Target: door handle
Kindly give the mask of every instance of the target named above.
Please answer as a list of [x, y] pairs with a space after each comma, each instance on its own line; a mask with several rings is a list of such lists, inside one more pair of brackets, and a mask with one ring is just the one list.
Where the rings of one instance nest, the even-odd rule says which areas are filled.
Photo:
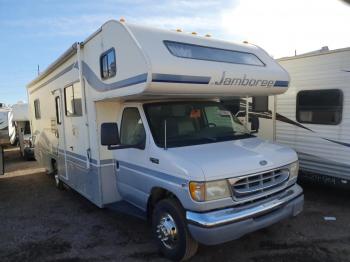
[[153, 163], [158, 164], [159, 164], [159, 159], [151, 157], [150, 158], [149, 160]]
[[116, 170], [119, 171], [120, 167], [119, 162], [120, 161], [116, 160], [115, 161]]
[[70, 146], [70, 148], [73, 152], [73, 146]]

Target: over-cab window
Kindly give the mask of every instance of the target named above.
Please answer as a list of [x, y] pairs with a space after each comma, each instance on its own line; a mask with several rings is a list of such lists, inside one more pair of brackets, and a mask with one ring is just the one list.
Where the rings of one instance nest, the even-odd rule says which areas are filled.
[[116, 75], [116, 59], [115, 52], [114, 48], [112, 48], [102, 54], [100, 58], [100, 62], [101, 78], [103, 79], [107, 79], [112, 77]]
[[336, 125], [340, 123], [342, 118], [343, 104], [343, 95], [341, 90], [337, 89], [333, 89], [329, 90], [309, 90], [301, 91], [297, 94], [296, 117], [298, 122], [303, 123], [313, 124], [332, 125]]
[[40, 107], [40, 103], [39, 99], [35, 99], [37, 100], [34, 100], [34, 109], [35, 117], [36, 119], [40, 119], [41, 117]]
[[121, 144], [124, 145], [139, 145], [144, 143], [146, 138], [146, 135], [143, 123], [138, 109], [136, 108], [126, 108], [123, 112], [121, 126], [120, 136]]
[[171, 54], [177, 57], [193, 59], [204, 60], [229, 63], [250, 65], [261, 66], [265, 65], [257, 56], [251, 53], [244, 52], [217, 48], [184, 43], [165, 40], [164, 43], [168, 49]]
[[69, 86], [64, 89], [65, 101], [65, 112], [66, 116], [82, 116], [82, 96], [81, 89], [80, 85], [76, 84], [74, 84]]

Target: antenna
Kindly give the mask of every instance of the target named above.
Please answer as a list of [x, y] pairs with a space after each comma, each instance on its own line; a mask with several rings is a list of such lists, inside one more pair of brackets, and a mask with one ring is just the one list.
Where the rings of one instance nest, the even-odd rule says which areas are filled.
[[38, 63], [37, 68], [37, 74], [40, 75], [40, 67]]
[[164, 150], [167, 150], [167, 122], [165, 118], [164, 123]]

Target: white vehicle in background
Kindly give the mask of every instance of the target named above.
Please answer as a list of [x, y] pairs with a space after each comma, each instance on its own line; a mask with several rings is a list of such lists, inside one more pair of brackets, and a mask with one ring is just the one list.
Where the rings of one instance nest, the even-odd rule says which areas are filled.
[[11, 108], [2, 103], [0, 103], [0, 145], [3, 145], [10, 144], [9, 135], [8, 113], [10, 112]]
[[[331, 50], [324, 46], [322, 49], [308, 53], [295, 56], [278, 59], [279, 63], [288, 71], [291, 77], [291, 84], [287, 92], [277, 97], [274, 103], [274, 97], [269, 97], [269, 110], [254, 111], [254, 104], [250, 107], [249, 118], [258, 117], [260, 123], [259, 136], [291, 147], [297, 151], [300, 162], [300, 167], [304, 174], [303, 178], [336, 185], [345, 185], [350, 183], [350, 136], [349, 132], [350, 126], [350, 120], [348, 112], [350, 105], [350, 48]], [[276, 113], [275, 121], [277, 125], [273, 124], [273, 112]], [[244, 111], [244, 102], [242, 102], [242, 111]], [[271, 135], [275, 133], [275, 138]], [[275, 132], [272, 131], [275, 126]]]
[[228, 111], [218, 102], [221, 97], [264, 95], [276, 95], [284, 93], [288, 87], [289, 75], [263, 49], [249, 44], [236, 44], [188, 34], [126, 24], [112, 20], [108, 22], [83, 42], [76, 43], [28, 85], [29, 104], [31, 108], [33, 140], [36, 159], [50, 172], [54, 172], [57, 186], [61, 188], [63, 183], [77, 191], [99, 207], [108, 207], [130, 213], [151, 220], [153, 232], [161, 251], [169, 258], [176, 260], [187, 259], [196, 253], [198, 243], [213, 245], [236, 239], [246, 234], [300, 213], [303, 207], [303, 190], [296, 184], [298, 173], [298, 157], [293, 149], [258, 139]]
[[4, 104], [2, 103], [0, 103], [0, 175], [3, 175], [4, 173], [4, 154], [3, 147], [6, 145], [10, 144], [10, 142], [8, 132], [8, 114], [10, 110], [10, 108]]
[[18, 145], [20, 149], [21, 156], [28, 160], [34, 158], [34, 153], [33, 149], [32, 142], [29, 117], [29, 112], [28, 103], [19, 102], [16, 104], [12, 105], [11, 110], [8, 114], [8, 121], [9, 127], [8, 129], [9, 133], [10, 141], [12, 145]]
[[292, 78], [292, 83], [288, 92], [277, 99], [277, 111], [282, 117], [277, 126], [277, 142], [293, 147], [299, 155], [302, 172], [307, 172], [306, 176], [315, 179], [334, 184], [350, 184], [350, 116], [348, 112], [350, 112], [350, 48], [346, 48], [328, 51], [328, 47], [324, 47], [320, 50], [301, 55], [279, 59], [279, 63], [288, 70]]

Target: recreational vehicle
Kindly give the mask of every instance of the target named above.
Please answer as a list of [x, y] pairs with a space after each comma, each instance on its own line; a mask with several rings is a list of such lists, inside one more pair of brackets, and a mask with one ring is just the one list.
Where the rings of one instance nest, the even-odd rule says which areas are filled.
[[270, 97], [269, 112], [255, 112], [250, 104], [250, 117], [258, 117], [260, 122], [259, 134], [264, 138], [273, 140], [272, 119], [273, 104], [276, 103], [276, 130], [275, 141], [292, 147], [297, 151], [300, 162], [300, 166], [304, 179], [309, 179], [327, 183], [345, 185], [350, 183], [350, 137], [349, 133], [350, 121], [348, 110], [350, 106], [350, 48], [333, 50], [323, 47], [322, 49], [308, 53], [279, 59], [278, 61], [291, 75], [291, 84], [287, 92], [277, 97], [274, 103], [274, 97]]
[[3, 146], [10, 144], [10, 142], [8, 132], [8, 114], [10, 110], [10, 108], [5, 105], [6, 104], [0, 103], [0, 175], [3, 175], [4, 173], [4, 155]]
[[237, 44], [180, 32], [156, 29], [110, 20], [83, 42], [76, 43], [27, 86], [31, 113], [34, 149], [36, 159], [51, 172], [55, 174], [56, 185], [61, 188], [63, 183], [77, 191], [99, 207], [107, 207], [127, 212], [150, 220], [156, 241], [165, 256], [175, 260], [184, 260], [195, 254], [199, 242], [208, 245], [213, 245], [236, 239], [246, 234], [300, 213], [303, 207], [303, 190], [296, 182], [298, 174], [298, 160], [296, 152], [288, 147], [268, 142], [256, 137], [218, 101], [221, 97], [265, 95], [276, 95], [284, 93], [288, 89], [289, 74], [261, 48], [248, 44]]
[[5, 105], [6, 104], [0, 103], [0, 145], [9, 144], [10, 142], [8, 132], [9, 127], [8, 126], [8, 113], [10, 112], [10, 108]]
[[31, 138], [30, 123], [29, 118], [28, 103], [19, 102], [11, 106], [11, 110], [8, 114], [8, 126], [9, 126], [8, 130], [10, 139], [10, 143], [13, 145], [18, 145], [20, 149], [21, 156], [27, 160], [32, 159], [34, 155]]

